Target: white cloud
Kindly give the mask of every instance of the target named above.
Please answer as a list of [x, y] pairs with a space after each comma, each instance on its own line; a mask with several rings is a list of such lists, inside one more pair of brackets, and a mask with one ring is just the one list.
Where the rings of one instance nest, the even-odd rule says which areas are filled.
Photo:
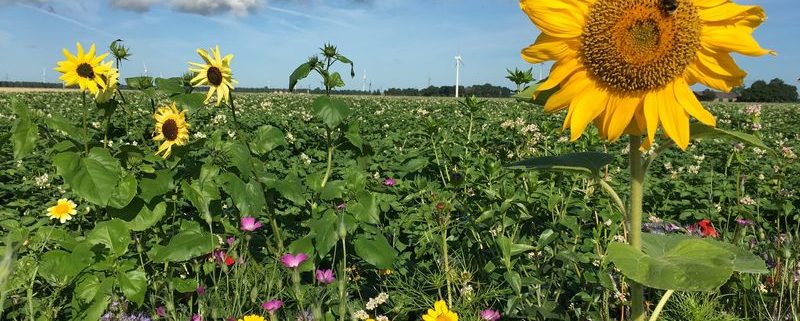
[[[166, 0], [162, 1], [156, 0], [109, 0], [109, 5], [116, 8], [137, 12], [141, 13], [147, 11], [153, 6], [159, 4], [164, 4], [176, 11], [204, 15], [215, 15], [229, 12], [238, 15], [247, 15], [260, 7], [263, 0]], [[8, 0], [0, 0], [1, 1], [10, 1]]]
[[139, 13], [148, 11], [151, 6], [157, 2], [157, 0], [109, 0], [109, 5], [116, 8], [137, 12]]

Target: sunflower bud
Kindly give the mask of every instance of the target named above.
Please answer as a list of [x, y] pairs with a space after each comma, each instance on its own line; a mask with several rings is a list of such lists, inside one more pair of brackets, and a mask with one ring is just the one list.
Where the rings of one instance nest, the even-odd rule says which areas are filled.
[[109, 49], [111, 53], [115, 58], [117, 60], [127, 60], [131, 55], [130, 49], [121, 44], [122, 40], [121, 39], [117, 39], [110, 44]]
[[324, 56], [328, 58], [334, 58], [337, 54], [337, 47], [329, 43], [326, 43], [321, 49]]

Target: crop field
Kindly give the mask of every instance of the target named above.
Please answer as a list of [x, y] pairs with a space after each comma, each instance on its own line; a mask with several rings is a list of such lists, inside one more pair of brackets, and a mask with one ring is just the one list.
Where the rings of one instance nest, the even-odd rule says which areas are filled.
[[[417, 320], [440, 298], [463, 320], [490, 320], [494, 312], [510, 320], [617, 320], [627, 318], [631, 281], [620, 272], [625, 262], [609, 260], [609, 245], [629, 237], [622, 208], [629, 200], [628, 137], [610, 143], [599, 138], [592, 125], [573, 143], [561, 126], [564, 114], [545, 114], [540, 106], [508, 99], [341, 97], [349, 109], [317, 109], [319, 97], [301, 94], [236, 94], [235, 110], [196, 103], [190, 98], [125, 90], [126, 104], [104, 109], [91, 106], [85, 120], [80, 92], [0, 93], [0, 228], [5, 255], [0, 263], [0, 318], [7, 320], [198, 320], [231, 320], [247, 314], [268, 314], [272, 320], [331, 320], [338, 319]], [[707, 106], [724, 132], [698, 138], [683, 152], [660, 136], [644, 156], [651, 160], [643, 198], [644, 230], [655, 235], [699, 235], [729, 244], [760, 257], [748, 270], [720, 272], [703, 260], [704, 251], [689, 251], [678, 264], [689, 264], [693, 275], [683, 276], [654, 267], [650, 273], [693, 283], [685, 286], [702, 292], [676, 292], [664, 308], [663, 320], [796, 320], [800, 312], [800, 191], [798, 104], [711, 103]], [[172, 146], [168, 159], [159, 152], [153, 110], [178, 100], [189, 126], [187, 142]], [[585, 151], [604, 152], [566, 170], [523, 160]], [[62, 198], [77, 205], [69, 221], [52, 220], [47, 213]], [[651, 310], [665, 294], [656, 275], [644, 299]], [[624, 195], [616, 203], [608, 187]]]

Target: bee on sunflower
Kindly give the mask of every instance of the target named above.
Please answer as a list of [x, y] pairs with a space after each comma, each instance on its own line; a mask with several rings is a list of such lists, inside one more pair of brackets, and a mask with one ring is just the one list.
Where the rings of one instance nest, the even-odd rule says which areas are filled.
[[103, 60], [109, 53], [106, 53], [95, 57], [96, 52], [95, 45], [92, 44], [88, 52], [84, 52], [83, 46], [79, 43], [76, 44], [77, 50], [76, 55], [72, 55], [70, 51], [65, 48], [62, 50], [66, 60], [58, 62], [58, 67], [54, 69], [62, 74], [59, 79], [63, 81], [66, 86], [78, 85], [81, 91], [87, 91], [94, 95], [98, 95], [99, 92], [107, 87], [107, 81], [101, 76], [109, 74], [112, 62], [103, 62]]
[[156, 154], [161, 154], [164, 159], [168, 158], [172, 151], [172, 147], [176, 145], [181, 146], [187, 144], [189, 137], [189, 124], [185, 118], [185, 111], [179, 111], [174, 103], [166, 106], [160, 107], [153, 116], [156, 122], [153, 141], [163, 141], [160, 146]]
[[223, 102], [230, 103], [230, 93], [236, 81], [232, 76], [232, 71], [230, 67], [230, 63], [233, 58], [233, 54], [229, 54], [222, 57], [218, 45], [210, 53], [203, 49], [197, 49], [197, 52], [204, 61], [204, 63], [189, 62], [190, 66], [189, 71], [196, 75], [190, 82], [192, 86], [202, 86], [207, 85], [209, 88], [205, 101], [207, 104], [211, 99], [216, 92], [216, 106], [218, 106]]
[[775, 53], [760, 47], [751, 34], [767, 17], [759, 6], [739, 5], [727, 0], [669, 0], [666, 6], [662, 0], [520, 0], [521, 8], [542, 32], [534, 44], [522, 51], [522, 58], [531, 63], [555, 60], [548, 79], [540, 84], [533, 95], [559, 87], [544, 105], [545, 112], [555, 112], [568, 109], [562, 129], [570, 128], [572, 141], [579, 138], [589, 123], [593, 121], [603, 138], [614, 141], [624, 134], [647, 135], [642, 148], [650, 147], [660, 123], [664, 134], [685, 150], [689, 142], [689, 116], [709, 126], [717, 125], [714, 116], [700, 104], [689, 86], [696, 83], [727, 92], [743, 83], [746, 72], [740, 69], [729, 55], [732, 51], [752, 57]]

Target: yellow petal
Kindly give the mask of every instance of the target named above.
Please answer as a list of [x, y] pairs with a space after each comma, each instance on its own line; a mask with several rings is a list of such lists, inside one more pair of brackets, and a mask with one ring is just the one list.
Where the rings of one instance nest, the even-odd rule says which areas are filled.
[[652, 143], [654, 139], [656, 132], [658, 128], [659, 119], [658, 115], [660, 98], [658, 93], [662, 90], [658, 90], [656, 91], [651, 91], [646, 94], [644, 98], [644, 103], [643, 108], [644, 116], [646, 120], [647, 134], [648, 141]]
[[591, 85], [591, 81], [587, 76], [585, 71], [577, 72], [565, 82], [558, 91], [551, 95], [546, 102], [544, 108], [545, 112], [556, 112], [568, 107], [571, 101], [584, 90], [587, 86]]
[[566, 78], [579, 70], [583, 70], [579, 60], [575, 58], [573, 59], [566, 59], [556, 62], [552, 67], [547, 79], [538, 86], [534, 94], [554, 88], [562, 82]]
[[609, 94], [605, 91], [594, 86], [587, 86], [582, 93], [572, 100], [570, 104], [571, 115], [570, 124], [570, 136], [572, 141], [577, 140], [582, 134], [589, 122], [595, 119], [604, 111], [609, 100]]
[[726, 52], [733, 51], [744, 55], [753, 56], [761, 56], [767, 54], [775, 54], [774, 51], [761, 48], [760, 46], [751, 35], [753, 29], [745, 26], [739, 26], [729, 25], [721, 26], [705, 25], [701, 34], [701, 41], [704, 47], [714, 50]]
[[606, 131], [604, 135], [608, 140], [613, 141], [619, 138], [631, 122], [632, 119], [635, 112], [642, 102], [642, 98], [635, 96], [613, 96], [609, 99], [606, 114], [605, 125]]
[[667, 136], [671, 138], [683, 151], [688, 147], [689, 139], [689, 120], [688, 115], [684, 109], [677, 105], [674, 92], [674, 84], [668, 84], [665, 91], [661, 92], [659, 99], [662, 102], [659, 105], [659, 117], [665, 132]]
[[716, 126], [716, 121], [714, 116], [702, 106], [688, 85], [682, 78], [677, 78], [674, 86], [675, 90], [675, 96], [678, 102], [688, 114], [695, 118], [702, 123], [711, 126]]
[[557, 37], [568, 38], [579, 37], [582, 32], [586, 17], [588, 13], [588, 4], [583, 1], [577, 0], [520, 0], [520, 6], [534, 24], [544, 32]]
[[537, 38], [534, 44], [522, 50], [522, 58], [530, 63], [538, 63], [551, 60], [562, 60], [569, 56], [574, 56], [578, 49], [580, 44], [579, 40], [574, 38], [570, 39], [558, 38], [542, 32]]

